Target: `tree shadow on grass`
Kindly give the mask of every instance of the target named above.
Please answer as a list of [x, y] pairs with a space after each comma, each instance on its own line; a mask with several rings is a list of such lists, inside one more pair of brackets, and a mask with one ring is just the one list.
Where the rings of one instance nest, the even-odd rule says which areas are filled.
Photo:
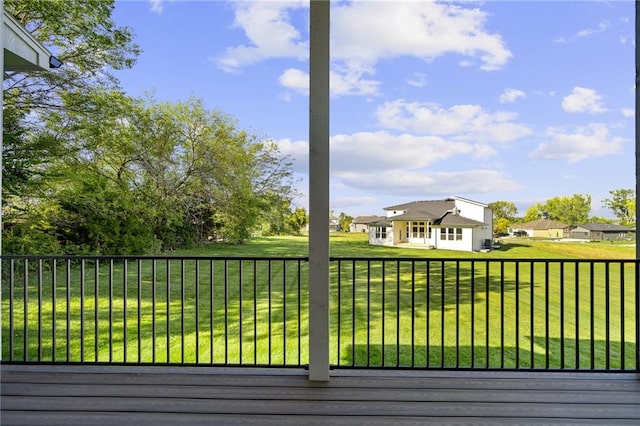
[[[446, 369], [455, 368], [545, 370], [628, 370], [635, 371], [635, 343], [627, 342], [623, 345], [619, 342], [608, 342], [598, 340], [593, 342], [595, 356], [591, 357], [591, 342], [587, 340], [580, 340], [577, 346], [575, 339], [564, 339], [564, 343], [555, 338], [549, 339], [548, 351], [544, 346], [547, 341], [543, 338], [534, 338], [534, 352], [531, 352], [530, 347], [524, 348], [477, 345], [473, 347], [466, 345], [457, 346], [453, 345], [443, 346], [438, 345], [420, 346], [389, 344], [354, 344], [343, 345], [339, 359], [332, 360], [335, 366], [386, 368]], [[621, 362], [624, 347], [624, 363]]]

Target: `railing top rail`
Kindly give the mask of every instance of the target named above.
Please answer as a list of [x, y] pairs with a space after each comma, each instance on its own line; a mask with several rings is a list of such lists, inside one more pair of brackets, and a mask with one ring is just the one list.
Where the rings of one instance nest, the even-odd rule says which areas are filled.
[[457, 262], [481, 262], [504, 263], [528, 263], [532, 262], [539, 263], [573, 263], [577, 262], [584, 263], [622, 263], [639, 263], [640, 259], [618, 258], [598, 258], [594, 259], [586, 258], [498, 258], [466, 257], [449, 257], [445, 258], [429, 257], [353, 257], [331, 256], [330, 261], [374, 261], [379, 262], [383, 261], [388, 262]]
[[174, 255], [143, 255], [139, 256], [131, 255], [0, 255], [0, 260], [23, 259], [34, 259], [65, 260], [69, 259], [74, 260], [142, 260], [249, 260], [253, 261], [258, 260], [262, 261], [279, 260], [308, 261], [308, 256], [208, 256], [190, 255], [186, 256]]
[[[386, 262], [443, 262], [448, 263], [452, 262], [507, 263], [625, 263], [639, 263], [640, 259], [620, 258], [494, 258], [472, 257], [449, 257], [445, 258], [431, 257], [376, 257], [348, 256], [331, 256], [329, 261], [357, 261]], [[172, 260], [221, 260], [244, 261], [309, 261], [308, 256], [216, 256], [194, 255], [183, 256], [179, 255], [53, 255], [15, 255], [5, 254], [0, 256], [0, 260], [36, 260], [40, 259], [47, 260]]]

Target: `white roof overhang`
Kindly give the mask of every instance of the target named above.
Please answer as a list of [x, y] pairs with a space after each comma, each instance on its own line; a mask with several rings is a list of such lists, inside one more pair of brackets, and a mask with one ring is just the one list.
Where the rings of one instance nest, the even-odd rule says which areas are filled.
[[51, 53], [9, 14], [3, 10], [3, 16], [2, 41], [4, 56], [4, 70], [21, 72], [28, 71], [47, 70], [50, 66]]

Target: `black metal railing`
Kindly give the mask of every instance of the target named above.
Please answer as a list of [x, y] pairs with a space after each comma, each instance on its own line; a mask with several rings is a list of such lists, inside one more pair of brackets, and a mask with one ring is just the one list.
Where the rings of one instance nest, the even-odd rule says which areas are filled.
[[116, 257], [2, 256], [2, 362], [239, 365], [300, 366], [309, 363], [302, 340], [307, 334], [307, 301], [306, 258], [236, 258]]
[[637, 370], [639, 364], [636, 343], [638, 339], [638, 260], [567, 260], [549, 259], [533, 260], [511, 259], [490, 260], [454, 259], [388, 259], [335, 258], [336, 267], [333, 278], [331, 318], [333, 342], [331, 360], [336, 367], [455, 369], [490, 369], [616, 371]]
[[[347, 258], [331, 258], [330, 307], [330, 362], [334, 368], [493, 369], [597, 371], [638, 371], [639, 261], [627, 260]], [[301, 366], [308, 365], [308, 258], [283, 258], [32, 256], [2, 256], [2, 361], [9, 363], [96, 363], [105, 364]]]

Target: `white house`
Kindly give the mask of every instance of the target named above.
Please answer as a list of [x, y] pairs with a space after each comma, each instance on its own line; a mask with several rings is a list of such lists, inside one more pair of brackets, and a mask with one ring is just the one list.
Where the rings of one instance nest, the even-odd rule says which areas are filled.
[[485, 204], [458, 197], [453, 197], [442, 200], [416, 201], [385, 208], [387, 215], [385, 219], [369, 224], [369, 244], [376, 245], [444, 249], [466, 251], [477, 251], [491, 247], [493, 217], [491, 209]]

